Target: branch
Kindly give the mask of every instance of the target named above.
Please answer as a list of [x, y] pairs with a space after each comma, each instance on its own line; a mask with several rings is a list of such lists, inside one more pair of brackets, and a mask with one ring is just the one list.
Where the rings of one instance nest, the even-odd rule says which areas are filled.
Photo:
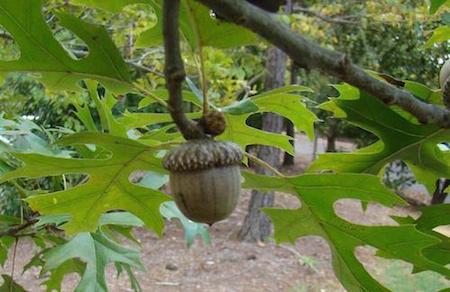
[[159, 77], [165, 77], [165, 75], [164, 74], [160, 72], [155, 69], [148, 67], [139, 63], [137, 63], [131, 60], [125, 60], [126, 63], [136, 68], [145, 72], [146, 73], [152, 73]]
[[437, 180], [435, 186], [435, 190], [432, 197], [431, 204], [440, 204], [444, 202], [448, 194], [445, 191], [448, 186], [450, 186], [450, 179], [441, 178]]
[[17, 237], [19, 232], [31, 226], [37, 222], [39, 221], [36, 219], [32, 219], [30, 220], [25, 222], [19, 225], [16, 225], [12, 227], [7, 230], [0, 232], [0, 238], [4, 236], [6, 236]]
[[414, 116], [422, 123], [435, 123], [444, 128], [450, 128], [450, 111], [436, 105], [426, 103], [416, 98], [410, 93], [373, 77], [351, 62], [345, 54], [326, 49], [300, 35], [293, 32], [284, 24], [278, 21], [271, 15], [253, 5], [241, 0], [198, 0], [228, 20], [253, 31], [281, 49], [293, 59], [296, 63], [305, 68], [315, 68], [325, 73], [336, 77], [364, 91], [389, 105], [397, 105]]
[[184, 66], [181, 54], [178, 23], [180, 0], [165, 0], [163, 6], [163, 29], [165, 56], [165, 68], [166, 84], [169, 94], [169, 98], [168, 103], [171, 116], [183, 136], [186, 140], [204, 138], [205, 135], [195, 122], [187, 118], [183, 110], [182, 87], [182, 83], [185, 78]]
[[301, 7], [295, 7], [293, 12], [300, 12], [311, 15], [312, 16], [318, 18], [323, 21], [331, 23], [342, 24], [359, 24], [360, 22], [361, 21], [357, 21], [349, 20], [344, 18], [336, 17], [329, 17], [307, 8]]

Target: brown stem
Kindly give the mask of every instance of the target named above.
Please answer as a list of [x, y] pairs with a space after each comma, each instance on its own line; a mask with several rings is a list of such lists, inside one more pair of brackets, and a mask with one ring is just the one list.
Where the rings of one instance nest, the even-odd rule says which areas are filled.
[[19, 225], [16, 225], [12, 227], [7, 230], [0, 232], [0, 238], [4, 236], [10, 236], [15, 237], [21, 231], [31, 226], [37, 222], [39, 220], [35, 219], [31, 219], [31, 220], [25, 222]]
[[286, 53], [297, 63], [301, 66], [308, 69], [315, 68], [325, 73], [336, 77], [364, 91], [389, 105], [395, 104], [413, 115], [422, 123], [435, 123], [444, 128], [450, 128], [450, 111], [439, 106], [426, 103], [414, 97], [411, 93], [373, 77], [361, 68], [353, 64], [345, 54], [326, 49], [299, 34], [292, 32], [289, 27], [277, 20], [270, 14], [242, 0], [198, 0], [228, 20], [253, 31], [281, 49]]
[[180, 1], [178, 0], [165, 0], [163, 6], [163, 30], [165, 54], [165, 70], [166, 84], [169, 94], [169, 98], [168, 103], [171, 116], [183, 136], [187, 140], [205, 138], [205, 134], [200, 129], [195, 122], [187, 118], [183, 110], [182, 85], [185, 78], [185, 73], [183, 61], [181, 57], [180, 41], [178, 24]]

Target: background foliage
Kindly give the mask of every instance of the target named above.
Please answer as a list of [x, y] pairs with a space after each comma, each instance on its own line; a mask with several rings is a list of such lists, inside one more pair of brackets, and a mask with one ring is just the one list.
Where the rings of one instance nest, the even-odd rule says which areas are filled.
[[[132, 228], [145, 226], [161, 236], [165, 218], [179, 220], [183, 226], [188, 246], [198, 234], [205, 242], [211, 242], [206, 227], [186, 219], [163, 191], [168, 177], [160, 162], [165, 151], [182, 140], [163, 105], [168, 96], [164, 87], [160, 0], [73, 1], [1, 0], [0, 19], [2, 44], [0, 71], [4, 82], [0, 90], [1, 109], [0, 130], [0, 198], [2, 205], [0, 220], [0, 263], [4, 265], [9, 250], [17, 238], [27, 233], [40, 251], [26, 267], [37, 266], [49, 277], [42, 283], [48, 291], [60, 289], [64, 275], [74, 272], [81, 276], [77, 291], [106, 291], [105, 266], [113, 262], [119, 273], [128, 273], [132, 289], [140, 290], [132, 271], [143, 268], [137, 248], [122, 248], [123, 237], [135, 243]], [[301, 208], [294, 210], [266, 210], [275, 225], [277, 241], [294, 241], [306, 235], [319, 235], [329, 242], [333, 255], [333, 267], [338, 278], [349, 291], [382, 291], [386, 289], [369, 274], [353, 254], [356, 247], [365, 245], [376, 247], [380, 257], [401, 259], [414, 265], [414, 272], [432, 270], [450, 279], [448, 239], [431, 230], [435, 227], [448, 224], [449, 205], [424, 208], [420, 219], [397, 218], [398, 226], [370, 227], [351, 223], [336, 215], [333, 206], [336, 201], [346, 198], [359, 199], [365, 207], [370, 201], [390, 207], [405, 202], [381, 183], [382, 170], [393, 160], [404, 160], [414, 172], [417, 179], [431, 189], [437, 177], [450, 177], [450, 153], [437, 146], [449, 140], [450, 132], [432, 125], [422, 125], [400, 109], [383, 105], [372, 97], [346, 84], [327, 86], [338, 81], [306, 70], [300, 71], [301, 86], [291, 86], [263, 93], [264, 51], [267, 45], [252, 34], [236, 26], [212, 17], [210, 11], [195, 1], [183, 0], [180, 29], [183, 36], [183, 52], [188, 75], [184, 94], [186, 111], [191, 118], [199, 118], [205, 92], [216, 107], [225, 113], [229, 128], [218, 139], [231, 140], [244, 148], [254, 144], [274, 146], [294, 155], [290, 138], [282, 133], [269, 133], [256, 128], [255, 117], [264, 112], [274, 112], [292, 121], [297, 129], [313, 139], [316, 131], [329, 137], [341, 136], [358, 140], [364, 147], [353, 153], [325, 154], [312, 165], [307, 174], [291, 177], [262, 177], [246, 172], [244, 186], [253, 189], [268, 189], [291, 193], [302, 202]], [[441, 93], [437, 89], [437, 75], [448, 49], [448, 16], [445, 11], [446, 1], [431, 1], [431, 17], [421, 1], [386, 1], [354, 2], [344, 1], [300, 1], [294, 14], [282, 17], [294, 30], [308, 35], [324, 46], [344, 52], [361, 66], [404, 80], [404, 88], [430, 103], [441, 104]], [[3, 275], [3, 286], [21, 290], [9, 275]], [[426, 36], [436, 27], [428, 42]], [[335, 174], [322, 174], [331, 170]]]

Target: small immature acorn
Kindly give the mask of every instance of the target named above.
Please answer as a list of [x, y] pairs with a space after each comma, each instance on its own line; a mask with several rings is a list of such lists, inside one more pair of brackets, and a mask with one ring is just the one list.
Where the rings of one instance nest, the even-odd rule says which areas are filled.
[[202, 118], [200, 119], [198, 123], [199, 125], [206, 134], [213, 136], [217, 136], [221, 134], [225, 131], [226, 125], [226, 121], [225, 116], [222, 112], [213, 110], [214, 111], [209, 111], [203, 114]]
[[240, 164], [243, 158], [243, 154], [239, 146], [231, 142], [215, 141], [211, 139], [200, 139], [196, 140], [190, 140], [173, 149], [164, 157], [163, 166], [170, 171], [170, 184], [172, 195], [176, 204], [182, 213], [188, 218], [196, 222], [206, 223], [210, 225], [229, 216], [235, 208], [240, 194]]

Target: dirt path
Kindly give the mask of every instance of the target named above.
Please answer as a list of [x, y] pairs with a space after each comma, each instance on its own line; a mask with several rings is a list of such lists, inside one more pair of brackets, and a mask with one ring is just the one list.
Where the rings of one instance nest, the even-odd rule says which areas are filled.
[[[136, 233], [142, 244], [142, 258], [146, 271], [136, 273], [144, 291], [240, 291], [245, 292], [258, 291], [286, 291], [290, 292], [311, 291], [345, 291], [336, 279], [331, 268], [331, 258], [329, 248], [325, 241], [317, 237], [308, 237], [298, 240], [295, 246], [284, 245], [278, 246], [272, 243], [262, 244], [255, 244], [239, 242], [233, 239], [242, 221], [250, 193], [245, 192], [236, 211], [230, 218], [213, 226], [211, 230], [213, 243], [210, 247], [197, 240], [189, 250], [185, 245], [181, 228], [174, 221], [168, 224], [163, 239], [158, 239], [152, 234], [144, 230], [138, 230]], [[336, 209], [338, 214], [348, 220], [362, 224], [395, 224], [387, 215], [394, 212], [372, 204], [364, 214], [358, 201], [346, 200], [337, 203]], [[45, 291], [39, 284], [42, 280], [37, 269], [32, 269], [24, 274], [16, 273], [15, 279], [30, 291]], [[367, 265], [370, 270], [384, 278], [383, 273], [387, 264], [374, 259], [372, 250], [364, 249], [357, 252], [360, 259]], [[32, 244], [28, 241], [22, 241], [19, 245], [16, 262], [16, 271], [20, 271], [34, 253]], [[113, 267], [109, 267], [107, 274], [110, 291], [131, 291], [127, 280], [124, 276], [116, 279]], [[278, 194], [276, 206], [285, 208], [297, 205], [296, 199], [284, 194]], [[63, 291], [73, 291], [78, 279], [74, 275], [65, 279]], [[0, 272], [8, 274], [11, 270], [11, 260]], [[401, 266], [405, 274], [408, 272], [408, 267]], [[433, 291], [420, 289], [414, 291]], [[396, 211], [404, 214], [406, 211]]]

